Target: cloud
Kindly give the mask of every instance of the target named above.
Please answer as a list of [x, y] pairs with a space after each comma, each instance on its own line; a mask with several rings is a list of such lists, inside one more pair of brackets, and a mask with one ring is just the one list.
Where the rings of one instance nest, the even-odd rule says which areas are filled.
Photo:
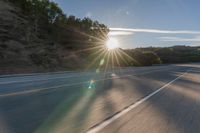
[[200, 34], [200, 31], [183, 30], [167, 30], [153, 29], [141, 29], [127, 28], [109, 28], [111, 32], [117, 31], [121, 31], [128, 32], [137, 33], [141, 32], [142, 33], [153, 33], [168, 34]]
[[163, 41], [167, 41], [180, 42], [200, 42], [200, 36], [196, 36], [192, 38], [187, 38], [173, 37], [161, 37], [159, 38]]
[[133, 32], [121, 31], [111, 31], [107, 34], [110, 36], [118, 36], [121, 35], [119, 36], [124, 35], [128, 35], [135, 34]]

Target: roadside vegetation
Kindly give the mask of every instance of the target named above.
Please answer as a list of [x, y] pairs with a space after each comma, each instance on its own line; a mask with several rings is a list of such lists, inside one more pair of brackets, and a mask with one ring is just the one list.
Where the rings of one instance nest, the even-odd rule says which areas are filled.
[[200, 47], [181, 46], [175, 46], [171, 47], [155, 47], [139, 48], [128, 50], [124, 50], [141, 64], [139, 65], [144, 65], [161, 64], [180, 63], [186, 63], [195, 62], [199, 62], [200, 60]]

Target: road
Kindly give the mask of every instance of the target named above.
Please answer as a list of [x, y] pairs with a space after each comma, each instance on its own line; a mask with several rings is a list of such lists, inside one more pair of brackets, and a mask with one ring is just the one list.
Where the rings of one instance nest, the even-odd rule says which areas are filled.
[[0, 133], [83, 133], [91, 133], [95, 132], [104, 133], [178, 133], [199, 133], [200, 131], [200, 64], [184, 64], [180, 65], [176, 65], [155, 66], [149, 67], [127, 68], [105, 71], [98, 73], [90, 71], [86, 72], [66, 72], [42, 74], [1, 76], [0, 79]]

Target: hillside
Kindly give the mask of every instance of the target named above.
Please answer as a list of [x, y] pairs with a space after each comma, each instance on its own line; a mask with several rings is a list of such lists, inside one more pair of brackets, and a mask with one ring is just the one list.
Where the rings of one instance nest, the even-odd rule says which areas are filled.
[[[100, 24], [96, 21], [94, 22], [88, 18], [81, 19], [70, 16], [66, 17], [62, 12], [62, 11], [55, 3], [47, 1], [37, 1], [30, 3], [25, 0], [14, 1], [10, 0], [9, 1], [3, 0], [5, 1], [0, 1], [0, 66], [0, 73], [13, 73], [32, 72], [64, 70], [77, 69], [84, 68], [84, 65], [89, 63], [87, 59], [87, 53], [77, 52], [83, 49], [89, 48], [98, 43], [88, 37], [89, 35], [93, 34], [99, 34], [98, 29], [92, 31], [88, 28], [95, 24], [97, 26], [106, 28], [105, 26]], [[93, 43], [84, 40], [88, 40], [93, 41]], [[105, 29], [105, 34], [107, 32]]]

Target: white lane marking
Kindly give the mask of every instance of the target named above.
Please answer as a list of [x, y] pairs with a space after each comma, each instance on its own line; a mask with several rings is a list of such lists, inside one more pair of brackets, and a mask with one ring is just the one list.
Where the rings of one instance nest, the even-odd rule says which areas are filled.
[[[31, 93], [35, 93], [47, 90], [53, 89], [57, 89], [63, 87], [67, 87], [72, 86], [79, 85], [90, 82], [88, 81], [83, 81], [83, 82], [68, 84], [59, 85], [46, 88], [33, 89], [27, 90], [16, 92], [7, 93], [3, 94], [0, 94], [0, 97], [14, 96], [19, 95], [27, 94]], [[128, 77], [132, 76], [141, 75], [154, 72], [164, 70], [166, 69], [158, 69], [160, 70], [155, 70], [148, 72], [146, 72], [134, 75], [125, 75], [117, 77], [104, 78], [102, 79], [95, 80], [96, 82], [101, 81], [112, 79], [119, 79], [124, 77]], [[168, 70], [167, 68], [166, 70]]]
[[127, 108], [125, 109], [113, 116], [109, 119], [107, 119], [101, 123], [96, 125], [97, 126], [94, 126], [87, 131], [86, 133], [96, 133], [111, 123], [122, 116], [138, 106], [149, 99], [150, 98], [162, 90], [166, 87], [170, 85], [174, 82], [179, 79], [187, 73], [189, 73], [187, 72], [191, 70], [188, 70], [185, 72], [184, 73], [173, 80], [167, 83], [163, 86], [157, 90], [147, 96], [139, 101], [131, 105]]

